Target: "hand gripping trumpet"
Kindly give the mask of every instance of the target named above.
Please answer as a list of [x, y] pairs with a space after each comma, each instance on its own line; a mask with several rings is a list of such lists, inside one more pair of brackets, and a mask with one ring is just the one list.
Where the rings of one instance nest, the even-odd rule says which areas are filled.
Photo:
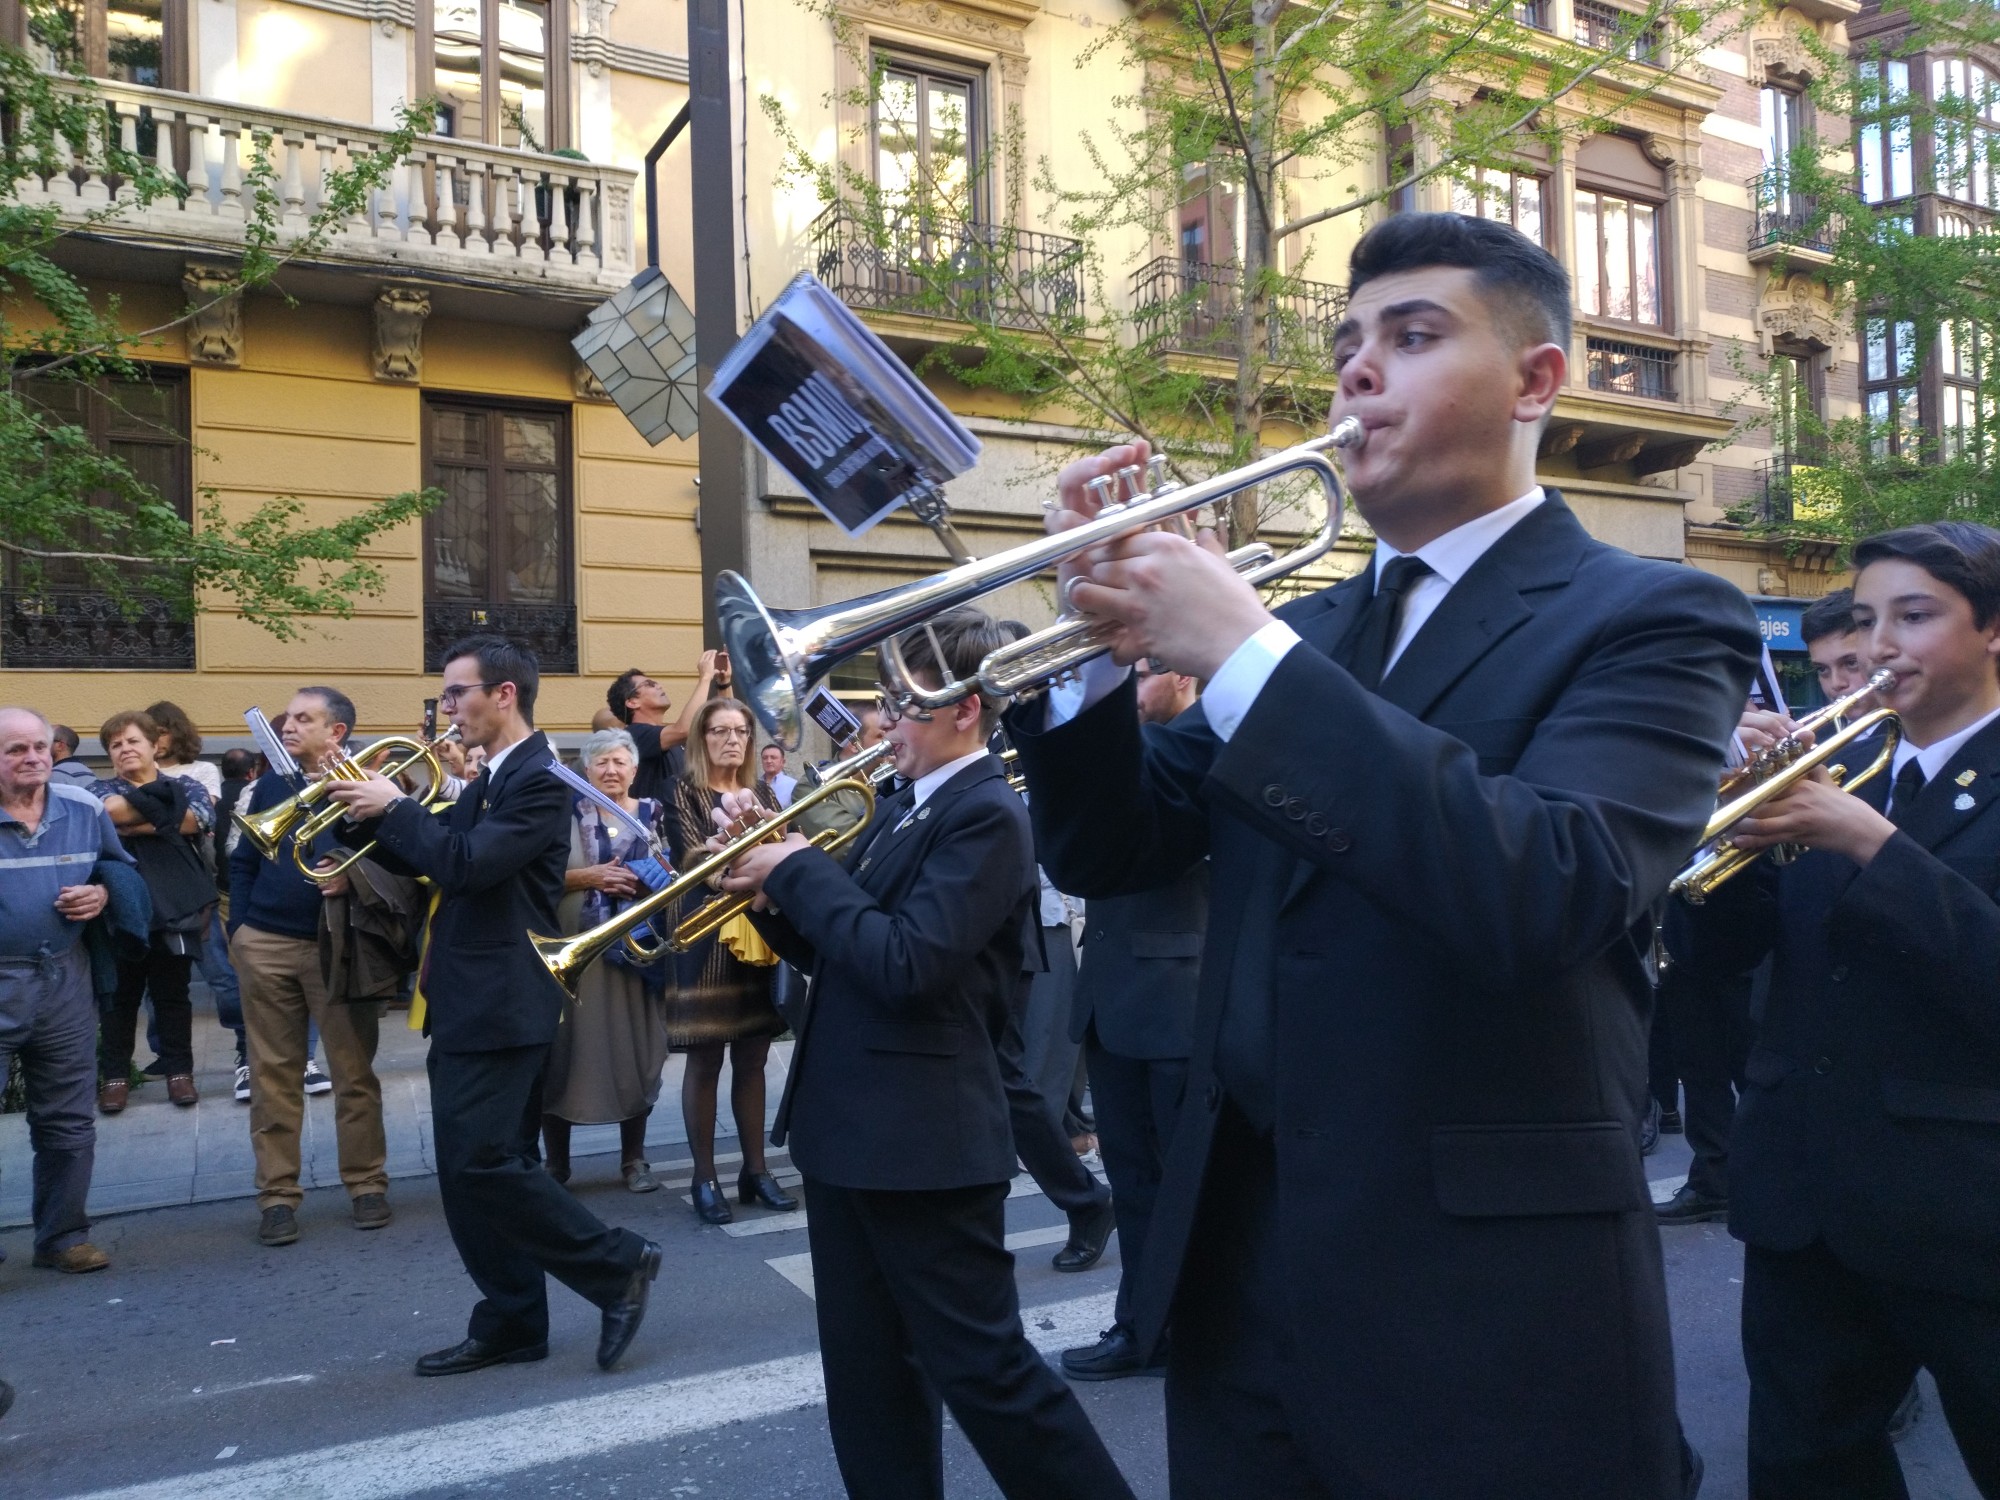
[[[1900, 722], [1892, 710], [1880, 706], [1841, 723], [1870, 694], [1885, 694], [1895, 686], [1896, 676], [1885, 669], [1875, 673], [1864, 687], [1813, 712], [1792, 731], [1725, 776], [1720, 789], [1720, 801], [1703, 834], [1703, 845], [1668, 888], [1695, 906], [1767, 851], [1778, 864], [1797, 858], [1797, 847], [1782, 844], [1765, 851], [1742, 851], [1728, 839], [1729, 830], [1870, 733], [1878, 725], [1884, 726], [1884, 742], [1876, 757], [1857, 775], [1847, 778], [1844, 765], [1831, 765], [1830, 776], [1845, 790], [1851, 793], [1889, 766], [1900, 739]], [[1840, 725], [1824, 736], [1819, 731]]]
[[530, 943], [547, 970], [575, 998], [582, 973], [614, 945], [622, 941], [633, 958], [643, 964], [692, 945], [750, 907], [750, 898], [728, 895], [710, 901], [681, 923], [664, 943], [647, 946], [638, 935], [658, 915], [707, 884], [757, 845], [784, 835], [789, 826], [810, 809], [842, 793], [857, 792], [863, 797], [867, 816], [849, 828], [826, 831], [814, 837], [813, 845], [833, 854], [853, 839], [874, 815], [876, 781], [892, 748], [884, 741], [824, 772], [822, 782], [782, 811], [748, 828], [727, 844], [596, 927], [567, 938], [530, 934]]
[[[1230, 559], [1253, 584], [1266, 582], [1314, 562], [1334, 545], [1344, 520], [1345, 489], [1328, 450], [1359, 450], [1366, 438], [1361, 422], [1349, 416], [1330, 433], [1197, 483], [1132, 494], [1081, 526], [945, 570], [923, 580], [843, 603], [807, 610], [769, 610], [741, 575], [725, 571], [717, 578], [717, 616], [739, 690], [766, 728], [787, 747], [797, 747], [803, 728], [802, 705], [815, 682], [836, 666], [951, 609], [1025, 579], [1122, 535], [1177, 521], [1199, 509], [1289, 474], [1302, 473], [1318, 481], [1326, 501], [1326, 521], [1308, 541], [1281, 558], [1271, 559], [1266, 548], [1241, 549]], [[906, 681], [889, 685], [918, 707], [943, 707], [979, 690], [1003, 696], [1040, 689], [1108, 649], [1111, 634], [1101, 622], [1073, 616], [988, 655], [975, 676], [932, 690]], [[1125, 484], [1136, 491], [1141, 475], [1135, 468], [1106, 482]], [[893, 676], [897, 669], [893, 650], [883, 670]]]

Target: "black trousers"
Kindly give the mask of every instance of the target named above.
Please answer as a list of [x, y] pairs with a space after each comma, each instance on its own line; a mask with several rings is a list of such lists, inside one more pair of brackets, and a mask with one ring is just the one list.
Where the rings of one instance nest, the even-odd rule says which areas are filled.
[[1091, 1079], [1101, 1156], [1110, 1185], [1118, 1235], [1121, 1272], [1114, 1317], [1119, 1327], [1132, 1327], [1132, 1301], [1163, 1170], [1164, 1155], [1185, 1093], [1188, 1064], [1186, 1059], [1132, 1059], [1106, 1050], [1093, 1022], [1086, 1032], [1084, 1045]]
[[942, 1406], [947, 1406], [1004, 1495], [1013, 1500], [1130, 1500], [1130, 1491], [1071, 1390], [1027, 1340], [1021, 1320], [1012, 1257], [1003, 1244], [1007, 1184], [928, 1191], [875, 1191], [830, 1186], [808, 1178], [804, 1184], [830, 1431], [848, 1495], [873, 1500], [943, 1500]]
[[194, 959], [192, 946], [186, 953], [174, 952], [176, 934], [154, 933], [144, 957], [118, 962], [118, 987], [109, 1010], [102, 1018], [101, 1072], [107, 1080], [125, 1080], [133, 1061], [138, 1015], [149, 990], [157, 1023], [160, 1060], [169, 1076], [193, 1073], [190, 979]]
[[1742, 1313], [1743, 1343], [1751, 1387], [1748, 1441], [1751, 1500], [1906, 1500], [1908, 1492], [1888, 1431], [1889, 1421], [1920, 1367], [1931, 1370], [1941, 1404], [1968, 1470], [1983, 1496], [2000, 1500], [2000, 1300], [1978, 1301], [1881, 1281], [1848, 1269], [1821, 1243], [1803, 1250], [1779, 1252], [1746, 1245]]
[[1684, 1130], [1693, 1155], [1687, 1185], [1708, 1197], [1727, 1199], [1729, 1189], [1727, 1167], [1737, 1090], [1748, 1052], [1750, 975], [1721, 978], [1698, 974], [1680, 966], [1670, 966], [1659, 989], [1658, 1004], [1664, 1017], [1673, 1072], [1677, 1073], [1684, 1099]]
[[[1091, 1210], [1103, 1202], [1109, 1190], [1083, 1165], [1064, 1130], [1063, 1116], [1068, 1104], [1067, 1095], [1051, 1098], [1025, 1065], [1026, 1038], [1022, 1029], [1034, 976], [1022, 975], [997, 1054], [1016, 1152], [1027, 1171], [1051, 1202], [1071, 1216]], [[1070, 1077], [1062, 1079], [1066, 1089]]]
[[443, 1052], [433, 1047], [428, 1058], [439, 1188], [448, 1227], [465, 1268], [482, 1294], [468, 1324], [468, 1336], [508, 1347], [543, 1342], [549, 1332], [545, 1272], [600, 1308], [617, 1299], [638, 1267], [645, 1240], [627, 1229], [607, 1227], [541, 1168], [537, 1144], [542, 1112], [542, 1083], [549, 1047], [539, 1045], [480, 1052]]

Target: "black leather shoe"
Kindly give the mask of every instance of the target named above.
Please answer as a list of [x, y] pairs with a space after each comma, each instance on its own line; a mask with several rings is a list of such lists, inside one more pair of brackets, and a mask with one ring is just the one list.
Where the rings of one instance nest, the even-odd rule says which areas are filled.
[[1141, 1359], [1133, 1330], [1122, 1326], [1115, 1326], [1102, 1333], [1096, 1345], [1063, 1351], [1061, 1364], [1064, 1374], [1073, 1380], [1100, 1381], [1141, 1375], [1164, 1376], [1166, 1365], [1163, 1353], [1150, 1362]]
[[1728, 1203], [1726, 1198], [1712, 1197], [1683, 1185], [1667, 1203], [1655, 1205], [1656, 1219], [1663, 1224], [1689, 1224], [1727, 1219]]
[[753, 1173], [746, 1171], [739, 1175], [738, 1188], [739, 1201], [746, 1206], [754, 1203], [775, 1211], [784, 1212], [795, 1211], [799, 1206], [796, 1198], [787, 1194], [769, 1171]]
[[620, 1298], [602, 1311], [601, 1333], [596, 1358], [599, 1368], [608, 1371], [627, 1350], [643, 1322], [647, 1306], [650, 1287], [660, 1268], [663, 1251], [657, 1243], [647, 1241], [643, 1243], [639, 1267], [632, 1273]]
[[1664, 1134], [1679, 1134], [1684, 1133], [1684, 1124], [1682, 1114], [1677, 1110], [1664, 1110], [1660, 1116], [1659, 1129]]
[[1656, 1099], [1649, 1102], [1648, 1115], [1642, 1120], [1639, 1143], [1642, 1156], [1649, 1156], [1657, 1150], [1660, 1141], [1662, 1110]]
[[733, 1221], [733, 1214], [717, 1182], [711, 1180], [692, 1183], [691, 1197], [694, 1210], [699, 1218], [707, 1223], [715, 1225], [727, 1224]]
[[416, 1363], [415, 1370], [419, 1376], [439, 1376], [470, 1372], [496, 1364], [533, 1362], [547, 1358], [548, 1348], [546, 1341], [526, 1345], [502, 1346], [469, 1337], [457, 1346], [423, 1355]]
[[1052, 1266], [1058, 1272], [1080, 1272], [1096, 1264], [1102, 1255], [1116, 1222], [1111, 1202], [1108, 1196], [1097, 1208], [1070, 1215], [1070, 1235], [1065, 1247], [1053, 1257]]

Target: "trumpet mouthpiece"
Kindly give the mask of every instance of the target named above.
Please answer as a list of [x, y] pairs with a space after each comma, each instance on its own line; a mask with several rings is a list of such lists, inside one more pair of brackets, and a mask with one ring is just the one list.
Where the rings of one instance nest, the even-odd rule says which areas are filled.
[[1871, 675], [1868, 682], [1869, 690], [1879, 693], [1887, 693], [1895, 687], [1898, 679], [1892, 671], [1884, 668]]
[[1331, 428], [1330, 436], [1333, 446], [1348, 451], [1359, 451], [1366, 443], [1367, 431], [1358, 417], [1348, 415]]

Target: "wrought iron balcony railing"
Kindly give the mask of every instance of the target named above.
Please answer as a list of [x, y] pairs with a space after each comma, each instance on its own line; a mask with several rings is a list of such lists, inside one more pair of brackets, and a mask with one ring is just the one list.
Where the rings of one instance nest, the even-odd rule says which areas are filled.
[[[1239, 351], [1237, 321], [1243, 292], [1240, 267], [1187, 261], [1177, 256], [1162, 256], [1139, 269], [1132, 277], [1132, 295], [1140, 336], [1173, 351], [1236, 359]], [[1317, 362], [1330, 354], [1333, 335], [1346, 309], [1346, 289], [1329, 284], [1293, 279], [1273, 296], [1266, 357], [1276, 362], [1294, 364]]]
[[[448, 268], [487, 280], [533, 279], [538, 285], [623, 284], [634, 265], [633, 171], [579, 160], [434, 136], [420, 137], [411, 153], [326, 244], [325, 258]], [[261, 140], [278, 180], [280, 249], [302, 230], [320, 207], [328, 174], [380, 151], [383, 133], [373, 128], [130, 84], [97, 81], [90, 86], [105, 108], [102, 138], [59, 144], [67, 168], [22, 179], [17, 192], [29, 204], [52, 203], [66, 215], [99, 214], [130, 191], [104, 160], [108, 141], [148, 160], [185, 191], [114, 216], [98, 232], [167, 238], [182, 244], [240, 246], [244, 236], [250, 171]]]
[[811, 261], [818, 279], [851, 308], [987, 324], [1026, 331], [1077, 320], [1085, 308], [1083, 244], [1075, 239], [1008, 226], [987, 224], [916, 205], [885, 203], [878, 214], [865, 205], [837, 202], [828, 206], [808, 230]]
[[1677, 399], [1675, 378], [1679, 354], [1675, 350], [1592, 336], [1586, 339], [1587, 377], [1589, 389], [1669, 401]]
[[498, 634], [534, 650], [542, 673], [573, 674], [579, 670], [577, 612], [575, 604], [509, 603], [469, 600], [428, 600], [424, 611], [424, 669], [430, 673], [444, 670], [443, 653], [455, 642], [471, 634]]
[[195, 622], [160, 597], [139, 592], [123, 603], [101, 593], [79, 589], [0, 589], [0, 667], [11, 669], [45, 668], [186, 671], [195, 668]]
[[1785, 168], [1773, 167], [1750, 178], [1746, 184], [1752, 203], [1753, 218], [1747, 248], [1751, 251], [1778, 244], [1829, 254], [1832, 250], [1832, 240], [1837, 228], [1829, 216], [1821, 214], [1817, 200], [1791, 188]]

